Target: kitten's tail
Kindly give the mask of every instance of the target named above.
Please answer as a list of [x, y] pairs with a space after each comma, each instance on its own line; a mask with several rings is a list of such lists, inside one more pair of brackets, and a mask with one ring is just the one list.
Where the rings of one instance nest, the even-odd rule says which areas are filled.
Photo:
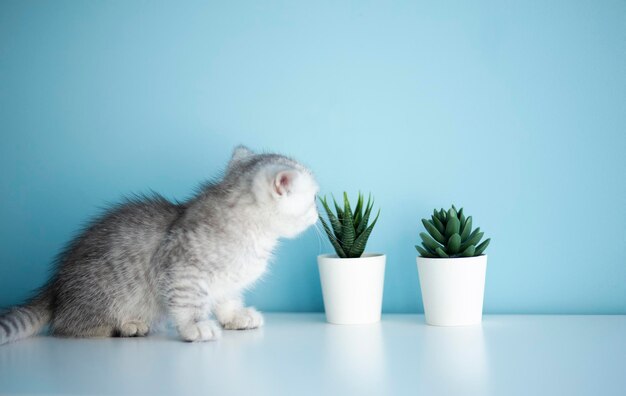
[[44, 290], [25, 304], [11, 308], [6, 312], [0, 314], [0, 345], [29, 337], [37, 333], [49, 322], [52, 313], [51, 306], [51, 292]]

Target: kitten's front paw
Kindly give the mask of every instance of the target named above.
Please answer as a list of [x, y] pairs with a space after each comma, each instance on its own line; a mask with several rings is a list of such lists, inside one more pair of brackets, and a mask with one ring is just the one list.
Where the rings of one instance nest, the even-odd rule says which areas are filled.
[[255, 308], [250, 307], [239, 310], [233, 314], [229, 321], [222, 323], [223, 327], [228, 330], [239, 330], [252, 329], [257, 328], [262, 326], [264, 322], [263, 316]]
[[204, 341], [209, 341], [218, 339], [221, 335], [221, 330], [217, 324], [214, 321], [207, 320], [189, 324], [185, 326], [179, 327], [179, 333], [182, 339], [189, 342]]

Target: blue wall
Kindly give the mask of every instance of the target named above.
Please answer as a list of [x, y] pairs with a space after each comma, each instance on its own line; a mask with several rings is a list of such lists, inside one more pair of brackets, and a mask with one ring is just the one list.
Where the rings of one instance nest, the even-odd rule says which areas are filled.
[[[0, 7], [0, 306], [16, 303], [44, 281], [51, 260], [85, 220], [125, 193], [154, 189], [171, 198], [185, 199], [200, 180], [216, 174], [224, 165], [234, 144], [288, 153], [311, 165], [325, 193], [372, 191], [382, 209], [381, 219], [368, 249], [389, 254], [384, 304], [385, 312], [421, 312], [414, 248], [420, 229], [419, 220], [436, 206], [463, 205], [491, 238], [485, 306], [487, 312], [538, 313], [626, 313], [626, 3], [622, 1], [589, 1], [363, 2], [264, 2], [44, 1], [1, 1]], [[264, 310], [316, 311], [323, 309], [315, 256], [332, 249], [311, 230], [296, 240], [283, 242], [269, 275], [249, 295], [249, 300]]]

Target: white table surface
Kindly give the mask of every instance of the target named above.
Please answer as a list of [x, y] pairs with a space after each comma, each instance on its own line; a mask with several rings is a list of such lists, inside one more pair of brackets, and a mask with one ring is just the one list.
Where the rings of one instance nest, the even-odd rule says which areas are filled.
[[225, 331], [221, 341], [191, 344], [178, 341], [173, 333], [161, 333], [144, 338], [122, 339], [63, 339], [41, 336], [0, 347], [0, 395], [59, 394], [241, 395], [332, 395], [336, 394], [435, 395], [626, 395], [626, 316], [603, 316], [493, 315], [485, 316], [482, 326], [450, 328], [426, 326], [422, 315], [383, 315], [382, 323], [359, 326], [326, 325], [323, 314], [266, 314], [266, 327], [250, 331]]

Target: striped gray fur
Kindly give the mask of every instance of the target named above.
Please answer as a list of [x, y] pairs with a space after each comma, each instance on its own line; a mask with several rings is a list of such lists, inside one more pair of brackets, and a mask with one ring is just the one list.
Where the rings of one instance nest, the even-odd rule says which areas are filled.
[[159, 195], [135, 196], [111, 208], [85, 228], [58, 257], [54, 274], [37, 295], [24, 305], [11, 308], [0, 315], [0, 345], [36, 334], [48, 323], [53, 335], [75, 337], [143, 336], [157, 323], [167, 316], [172, 320], [183, 341], [201, 341], [219, 338], [220, 327], [228, 329], [247, 329], [263, 325], [262, 315], [253, 308], [244, 306], [241, 293], [263, 274], [278, 239], [282, 237], [294, 237], [317, 221], [315, 198], [318, 188], [310, 171], [294, 160], [278, 154], [256, 154], [241, 146], [236, 148], [222, 179], [202, 186], [193, 198], [185, 202], [171, 202]]
[[0, 315], [0, 344], [9, 342], [36, 334], [50, 319], [50, 313], [49, 300], [48, 296], [44, 294], [37, 296], [24, 305], [12, 308]]

